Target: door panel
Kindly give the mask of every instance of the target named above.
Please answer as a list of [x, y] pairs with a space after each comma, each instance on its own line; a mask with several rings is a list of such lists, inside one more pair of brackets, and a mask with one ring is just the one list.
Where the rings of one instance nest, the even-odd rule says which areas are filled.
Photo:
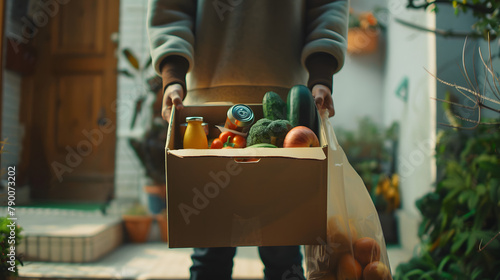
[[[33, 197], [41, 199], [100, 201], [106, 200], [113, 196], [114, 188], [115, 133], [116, 117], [112, 106], [116, 98], [117, 69], [116, 46], [111, 40], [111, 35], [118, 31], [119, 17], [119, 0], [74, 0], [60, 6], [59, 11], [45, 28], [41, 28], [35, 43], [39, 56], [32, 82], [31, 92], [33, 116], [30, 149], [28, 176], [32, 175], [30, 179]], [[46, 176], [40, 174], [49, 172]]]
[[103, 35], [103, 26], [105, 23], [105, 17], [106, 1], [92, 0], [84, 1], [79, 0], [71, 2], [71, 9], [61, 9], [59, 16], [55, 18], [52, 31], [55, 37], [52, 41], [52, 50], [54, 54], [70, 53], [77, 54], [85, 54], [83, 53], [96, 54], [102, 53], [105, 49], [105, 44], [109, 42], [109, 37], [105, 38]]
[[102, 94], [103, 82], [101, 75], [96, 74], [92, 75], [60, 75], [55, 82], [57, 86], [55, 93], [56, 98], [53, 102], [56, 111], [54, 123], [55, 123], [55, 137], [57, 141], [56, 145], [58, 150], [64, 150], [67, 145], [77, 149], [78, 143], [82, 141], [82, 132], [91, 127], [95, 127], [96, 121], [101, 103], [99, 98]]

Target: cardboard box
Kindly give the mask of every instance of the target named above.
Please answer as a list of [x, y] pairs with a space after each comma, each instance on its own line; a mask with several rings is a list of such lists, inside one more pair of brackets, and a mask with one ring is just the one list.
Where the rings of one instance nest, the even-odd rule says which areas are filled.
[[[276, 246], [321, 244], [326, 239], [327, 189], [327, 148], [292, 148], [224, 149], [220, 150], [200, 149], [182, 149], [182, 140], [179, 135], [179, 128], [187, 116], [202, 116], [210, 127], [209, 139], [217, 137], [220, 131], [214, 125], [224, 125], [227, 111], [231, 106], [189, 106], [180, 111], [174, 111], [171, 118], [166, 141], [167, 208], [168, 216], [168, 239], [170, 248], [196, 247]], [[250, 105], [257, 119], [262, 118], [262, 105]], [[239, 158], [258, 158], [259, 162], [239, 162]], [[322, 135], [319, 142], [327, 143]]]

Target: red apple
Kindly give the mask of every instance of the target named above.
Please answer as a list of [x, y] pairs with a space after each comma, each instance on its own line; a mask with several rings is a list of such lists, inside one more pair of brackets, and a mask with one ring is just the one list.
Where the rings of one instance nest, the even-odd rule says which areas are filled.
[[307, 127], [303, 126], [298, 126], [293, 128], [287, 133], [285, 137], [283, 146], [284, 148], [297, 147], [319, 147], [319, 141], [317, 136], [312, 130]]

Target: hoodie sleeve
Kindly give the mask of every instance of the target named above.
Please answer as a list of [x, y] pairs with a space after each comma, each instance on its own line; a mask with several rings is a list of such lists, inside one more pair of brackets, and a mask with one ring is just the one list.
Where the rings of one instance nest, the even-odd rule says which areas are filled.
[[302, 53], [301, 61], [309, 72], [308, 86], [311, 88], [314, 84], [324, 84], [332, 89], [333, 74], [337, 73], [343, 66], [344, 62], [347, 45], [348, 8], [348, 0], [310, 0], [306, 2], [306, 25], [305, 44]]
[[[194, 37], [194, 26], [196, 10], [196, 0], [149, 0], [148, 7], [148, 24], [147, 28], [153, 65], [155, 70], [158, 74], [162, 75], [162, 68], [168, 67], [168, 71], [163, 71], [173, 74], [174, 78], [183, 77], [193, 67]], [[181, 73], [175, 69], [180, 69]]]

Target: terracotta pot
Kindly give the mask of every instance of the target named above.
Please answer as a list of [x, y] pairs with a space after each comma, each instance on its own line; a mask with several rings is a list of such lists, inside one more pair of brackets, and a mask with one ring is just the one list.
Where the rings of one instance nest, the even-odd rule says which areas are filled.
[[142, 243], [146, 242], [149, 236], [150, 229], [153, 218], [150, 216], [128, 215], [123, 215], [123, 219], [127, 233], [131, 242], [136, 243]]
[[377, 50], [379, 42], [379, 35], [380, 31], [378, 29], [370, 28], [365, 29], [357, 28], [350, 28], [348, 32], [348, 45], [347, 49], [348, 53], [357, 54], [367, 54], [375, 52]]
[[168, 227], [167, 216], [164, 214], [160, 214], [156, 216], [156, 220], [157, 220], [159, 226], [162, 239], [163, 242], [168, 242]]
[[164, 184], [162, 185], [148, 185], [144, 186], [144, 191], [149, 194], [156, 195], [163, 199], [166, 199], [166, 185]]

